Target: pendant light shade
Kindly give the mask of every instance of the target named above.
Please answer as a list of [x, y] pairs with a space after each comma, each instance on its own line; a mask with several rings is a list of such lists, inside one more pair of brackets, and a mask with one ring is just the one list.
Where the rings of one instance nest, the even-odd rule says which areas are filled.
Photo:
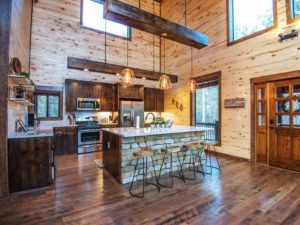
[[128, 52], [128, 39], [127, 42], [127, 68], [123, 69], [120, 74], [120, 81], [121, 85], [126, 86], [133, 86], [134, 84], [134, 74], [133, 70], [129, 69], [128, 62], [128, 57], [129, 59]]
[[[168, 76], [164, 74], [162, 74], [160, 77], [158, 84], [159, 88], [162, 90], [168, 90], [172, 88], [172, 83], [169, 76]], [[164, 72], [165, 74], [165, 63], [166, 59], [165, 54], [165, 38], [164, 41]], [[164, 37], [168, 34], [164, 34], [162, 36]]]
[[131, 69], [127, 68], [121, 71], [120, 77], [120, 81], [121, 85], [126, 86], [133, 86], [134, 84], [134, 73]]
[[170, 79], [169, 76], [165, 75], [161, 75], [160, 79], [159, 80], [159, 88], [163, 90], [168, 90], [172, 88], [172, 84]]

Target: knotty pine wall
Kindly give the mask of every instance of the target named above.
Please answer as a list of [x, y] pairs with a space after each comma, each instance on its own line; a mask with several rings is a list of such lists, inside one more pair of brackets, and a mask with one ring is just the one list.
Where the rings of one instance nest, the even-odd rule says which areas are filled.
[[[99, 82], [114, 83], [118, 82], [118, 77], [105, 74], [73, 70], [67, 68], [67, 57], [70, 56], [104, 62], [105, 56], [104, 45], [105, 39], [105, 35], [100, 33], [80, 28], [80, 0], [39, 0], [34, 4], [33, 11], [32, 38], [31, 53], [31, 77], [37, 85], [58, 86], [63, 87], [65, 79], [73, 79], [93, 81]], [[153, 35], [134, 29], [132, 29], [132, 38], [129, 44], [129, 66], [153, 71]], [[127, 48], [127, 40], [107, 35], [107, 62], [122, 65], [126, 65]], [[159, 57], [160, 53], [159, 44], [159, 38], [155, 36], [155, 71], [159, 71]], [[64, 112], [64, 121], [42, 122], [42, 126], [62, 125], [68, 123], [67, 115]], [[153, 0], [143, 0], [141, 5], [142, 9], [153, 12]], [[156, 82], [142, 80], [138, 79], [136, 83], [151, 87], [157, 86]], [[155, 2], [155, 13], [159, 15], [160, 9], [160, 5]], [[138, 6], [138, 0], [124, 1], [133, 5]]]
[[[31, 24], [32, 4], [32, 0], [13, 0], [12, 3], [11, 29], [10, 32], [10, 45], [9, 58], [11, 59], [15, 57], [19, 58], [21, 62], [22, 66], [22, 71], [29, 72], [30, 52], [30, 40]], [[8, 106], [8, 134], [15, 132], [15, 121], [18, 119], [22, 119], [24, 122], [27, 112], [27, 107], [14, 103], [9, 101]]]
[[[218, 150], [221, 152], [250, 159], [250, 78], [296, 70], [300, 70], [300, 38], [280, 43], [277, 36], [281, 32], [289, 32], [291, 28], [295, 28], [299, 30], [300, 26], [298, 23], [287, 25], [285, 0], [277, 0], [277, 7], [279, 28], [229, 47], [227, 45], [226, 2], [226, 0], [188, 0], [188, 15], [187, 19], [189, 28], [195, 29], [209, 36], [209, 47], [199, 50], [194, 50], [194, 77], [204, 75], [222, 70], [222, 147]], [[174, 119], [176, 124], [181, 124], [188, 125], [190, 121], [190, 116], [189, 95], [187, 83], [190, 76], [190, 48], [168, 41], [167, 44], [167, 56], [166, 61], [168, 73], [177, 72], [180, 76], [179, 84], [178, 82], [171, 91], [166, 93], [165, 110], [170, 113], [163, 114]], [[166, 0], [162, 5], [162, 13], [163, 17], [183, 25], [184, 23], [184, 0]], [[245, 109], [224, 109], [224, 100], [230, 98], [235, 98], [244, 96], [247, 100]], [[173, 97], [184, 104], [184, 111], [182, 112], [176, 109], [171, 103]]]

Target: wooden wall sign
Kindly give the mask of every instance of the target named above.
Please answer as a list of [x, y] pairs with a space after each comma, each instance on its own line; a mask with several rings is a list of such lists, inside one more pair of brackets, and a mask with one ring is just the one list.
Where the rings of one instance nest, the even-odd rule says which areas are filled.
[[235, 98], [233, 99], [226, 99], [224, 104], [225, 106], [225, 108], [245, 108], [245, 100], [246, 102], [245, 98]]
[[173, 41], [199, 49], [208, 46], [208, 36], [196, 31], [167, 20], [161, 17], [157, 16], [133, 6], [130, 5], [117, 0], [105, 0], [104, 9], [104, 18], [109, 20], [129, 26], [155, 35], [162, 36], [167, 39], [173, 40]]

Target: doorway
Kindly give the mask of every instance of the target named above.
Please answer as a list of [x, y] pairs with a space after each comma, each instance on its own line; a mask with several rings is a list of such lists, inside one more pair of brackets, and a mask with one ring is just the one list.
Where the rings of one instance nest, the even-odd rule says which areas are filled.
[[293, 78], [281, 80], [266, 80], [262, 82], [255, 82], [251, 81], [252, 87], [252, 104], [252, 119], [254, 119], [254, 132], [252, 132], [252, 140], [254, 134], [254, 161], [256, 162], [291, 170], [300, 171], [300, 79], [298, 74], [298, 78]]

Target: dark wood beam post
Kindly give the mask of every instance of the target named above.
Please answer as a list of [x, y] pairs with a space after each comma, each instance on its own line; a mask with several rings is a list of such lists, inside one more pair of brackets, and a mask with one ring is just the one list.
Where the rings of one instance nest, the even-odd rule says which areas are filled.
[[1, 11], [0, 16], [0, 68], [0, 107], [0, 168], [0, 199], [8, 197], [9, 193], [8, 178], [8, 163], [7, 140], [7, 133], [8, 127], [7, 123], [8, 117], [8, 104], [7, 100], [8, 96], [8, 84], [9, 62], [9, 52], [10, 36], [11, 18], [12, 4], [12, 0], [0, 0], [0, 7]]

